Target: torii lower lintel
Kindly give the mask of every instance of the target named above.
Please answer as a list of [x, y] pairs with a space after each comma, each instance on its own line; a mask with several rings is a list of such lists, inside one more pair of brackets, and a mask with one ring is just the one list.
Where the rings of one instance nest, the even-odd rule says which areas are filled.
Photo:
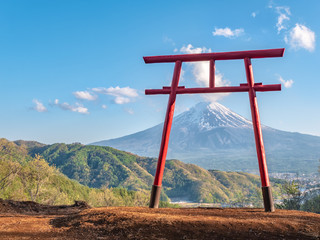
[[[144, 57], [145, 63], [175, 62], [175, 66], [171, 86], [160, 89], [149, 89], [145, 90], [145, 95], [164, 94], [169, 94], [169, 98], [162, 135], [157, 167], [154, 182], [152, 188], [149, 208], [158, 208], [160, 197], [161, 187], [167, 152], [175, 105], [176, 95], [180, 94], [237, 92], [248, 92], [249, 96], [250, 106], [254, 131], [257, 155], [259, 166], [265, 212], [273, 212], [274, 208], [268, 173], [259, 114], [257, 101], [256, 92], [273, 91], [281, 91], [281, 84], [265, 85], [261, 83], [254, 83], [253, 71], [252, 70], [251, 58], [283, 57], [284, 49], [279, 49], [259, 50], [234, 52], [216, 53], [190, 54], [180, 55], [158, 56]], [[232, 60], [234, 59], [244, 59], [247, 82], [238, 86], [233, 86], [215, 87], [214, 77], [215, 73], [215, 60]], [[179, 82], [182, 64], [183, 61], [189, 62], [194, 61], [210, 61], [210, 65], [209, 88], [186, 88], [183, 86], [178, 86]]]
[[[249, 88], [248, 84], [240, 84], [240, 86], [227, 86], [223, 87], [203, 88], [185, 88], [184, 86], [180, 86], [175, 90], [176, 94], [188, 94], [199, 93], [197, 94], [204, 93], [218, 93], [239, 92], [249, 92]], [[257, 83], [253, 87], [254, 91], [262, 91], [260, 92], [267, 91], [280, 91], [281, 89], [281, 84], [276, 84], [264, 85]], [[163, 89], [146, 89], [145, 92], [146, 95], [167, 94], [171, 94], [171, 87], [163, 87]]]

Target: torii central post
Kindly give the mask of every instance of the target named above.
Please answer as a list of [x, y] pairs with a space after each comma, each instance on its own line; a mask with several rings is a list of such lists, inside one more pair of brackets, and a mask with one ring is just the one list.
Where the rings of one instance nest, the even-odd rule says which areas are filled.
[[[281, 84], [265, 85], [261, 83], [255, 83], [254, 81], [251, 58], [259, 58], [282, 57], [284, 53], [284, 48], [279, 49], [274, 49], [230, 52], [191, 54], [177, 55], [155, 56], [144, 57], [145, 63], [154, 63], [175, 62], [173, 77], [172, 82], [170, 87], [164, 87], [161, 89], [149, 89], [145, 90], [145, 95], [164, 94], [169, 94], [169, 98], [163, 130], [157, 167], [154, 182], [152, 188], [149, 208], [158, 208], [160, 196], [163, 174], [167, 153], [170, 134], [174, 112], [176, 96], [178, 94], [211, 93], [244, 92], [248, 92], [249, 96], [252, 120], [255, 138], [256, 149], [259, 166], [265, 212], [274, 212], [274, 207], [266, 161], [263, 139], [257, 101], [256, 92], [273, 91], [281, 91]], [[243, 58], [245, 67], [247, 82], [238, 86], [233, 86], [215, 87], [215, 60], [234, 60]], [[182, 62], [195, 62], [198, 61], [210, 61], [209, 87], [203, 88], [186, 88], [183, 86], [178, 86], [181, 72]]]

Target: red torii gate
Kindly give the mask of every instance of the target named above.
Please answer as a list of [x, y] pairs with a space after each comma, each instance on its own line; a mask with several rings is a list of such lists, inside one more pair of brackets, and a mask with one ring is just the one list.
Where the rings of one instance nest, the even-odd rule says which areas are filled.
[[[281, 84], [265, 85], [261, 83], [254, 83], [253, 71], [251, 61], [252, 58], [282, 57], [284, 53], [284, 48], [279, 49], [275, 49], [229, 52], [211, 53], [191, 54], [177, 55], [155, 56], [143, 57], [146, 64], [152, 63], [175, 62], [175, 66], [171, 86], [160, 89], [149, 89], [145, 90], [145, 95], [164, 94], [169, 94], [168, 104], [164, 124], [160, 149], [153, 187], [152, 188], [149, 208], [158, 208], [160, 196], [163, 174], [166, 158], [175, 105], [176, 95], [179, 94], [206, 93], [246, 92], [249, 93], [250, 106], [254, 131], [257, 155], [258, 158], [264, 206], [266, 212], [273, 212], [274, 208], [272, 194], [269, 180], [262, 134], [260, 119], [256, 95], [257, 91], [281, 91]], [[215, 60], [233, 60], [235, 59], [244, 59], [247, 82], [238, 86], [233, 86], [215, 87]], [[209, 87], [203, 88], [186, 88], [183, 86], [178, 86], [181, 70], [182, 62], [195, 62], [197, 61], [210, 61]]]

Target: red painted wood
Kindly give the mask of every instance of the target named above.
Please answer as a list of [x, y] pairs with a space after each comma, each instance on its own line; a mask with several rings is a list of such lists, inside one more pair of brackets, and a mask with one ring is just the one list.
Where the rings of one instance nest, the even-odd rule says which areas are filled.
[[264, 85], [258, 84], [256, 85], [256, 83], [253, 88], [255, 91], [259, 91], [263, 92], [268, 91], [281, 91], [281, 84]]
[[154, 181], [154, 185], [157, 186], [161, 186], [167, 153], [170, 134], [174, 112], [175, 107], [176, 93], [178, 86], [181, 70], [182, 62], [178, 60], [175, 64], [174, 72], [172, 82], [169, 99], [168, 102], [167, 108], [162, 137], [157, 167]]
[[[240, 86], [248, 86], [248, 83], [240, 83]], [[260, 85], [264, 85], [260, 82], [258, 83], [254, 83], [254, 86]], [[279, 83], [279, 85], [280, 85], [280, 84]]]
[[[179, 87], [175, 90], [176, 94], [180, 94], [209, 93], [217, 93], [238, 92], [249, 92], [249, 87], [247, 83], [246, 85], [234, 86], [217, 87], [211, 88], [181, 88]], [[256, 84], [258, 85], [254, 85], [253, 89], [256, 91], [280, 91], [281, 89], [281, 84], [263, 85]], [[170, 94], [172, 89], [168, 88], [164, 88], [162, 89], [146, 89], [145, 92], [146, 95], [167, 94]]]
[[174, 55], [152, 56], [143, 57], [145, 63], [153, 63], [174, 62], [178, 61], [185, 62], [189, 62], [217, 60], [229, 60], [249, 58], [261, 58], [278, 57], [282, 57], [284, 53], [284, 47], [279, 49], [254, 50], [246, 51], [225, 52], [213, 53], [188, 54]]
[[209, 83], [209, 87], [211, 88], [215, 87], [215, 60], [210, 60], [210, 68]]
[[265, 154], [262, 132], [259, 113], [257, 100], [256, 96], [255, 89], [256, 88], [261, 86], [254, 87], [254, 80], [252, 67], [250, 58], [246, 58], [244, 59], [247, 81], [248, 81], [249, 91], [249, 96], [251, 112], [255, 138], [257, 155], [259, 164], [260, 175], [262, 186], [263, 187], [270, 186], [268, 173]]
[[[170, 87], [168, 86], [162, 86], [164, 87], [161, 89], [169, 90], [167, 89], [171, 90], [171, 85]], [[184, 86], [178, 86], [177, 89], [183, 89], [186, 87]]]

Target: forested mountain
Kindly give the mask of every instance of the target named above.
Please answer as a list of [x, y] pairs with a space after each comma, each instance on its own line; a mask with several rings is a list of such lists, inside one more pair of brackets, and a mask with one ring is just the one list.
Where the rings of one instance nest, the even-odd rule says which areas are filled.
[[[85, 185], [96, 188], [107, 187], [122, 187], [131, 190], [145, 190], [149, 191], [152, 185], [157, 162], [156, 158], [148, 158], [117, 150], [111, 147], [91, 146], [76, 144], [57, 144], [42, 146], [32, 146], [28, 148], [28, 152], [31, 156], [40, 155], [51, 165], [55, 166], [64, 174], [70, 178], [74, 179]], [[177, 160], [167, 160], [163, 181], [163, 200], [167, 196], [172, 199], [180, 199], [198, 202], [222, 202], [226, 203], [235, 201], [240, 198], [261, 198], [260, 181], [258, 176], [246, 173], [226, 172], [212, 170], [210, 171], [204, 169], [193, 164], [186, 164]]]
[[39, 203], [55, 205], [62, 204], [72, 204], [76, 201], [80, 200], [88, 202], [92, 206], [106, 206], [110, 205], [115, 206], [123, 205], [132, 206], [147, 206], [149, 193], [145, 191], [139, 192], [131, 191], [121, 188], [104, 188], [98, 189], [85, 186], [74, 180], [72, 180], [60, 172], [54, 165], [49, 165], [39, 154], [32, 157], [29, 155], [26, 146], [37, 147], [45, 146], [42, 144], [20, 141], [18, 145], [5, 139], [0, 139], [0, 198], [21, 201], [34, 201]]

